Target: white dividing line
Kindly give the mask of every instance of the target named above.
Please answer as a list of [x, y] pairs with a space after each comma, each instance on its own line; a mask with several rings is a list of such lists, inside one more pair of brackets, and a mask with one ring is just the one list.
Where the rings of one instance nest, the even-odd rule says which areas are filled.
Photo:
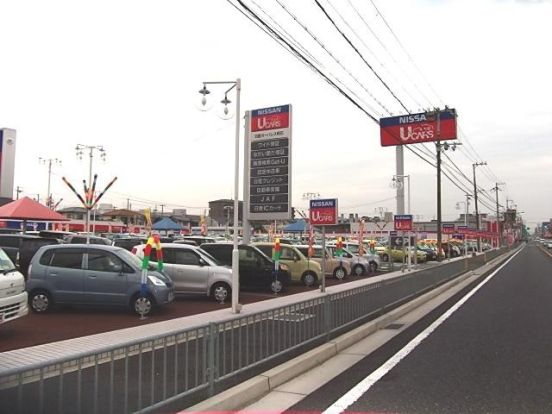
[[359, 383], [323, 412], [323, 414], [337, 414], [341, 413], [358, 400], [363, 395], [379, 380], [401, 361], [405, 357], [412, 351], [440, 325], [447, 319], [484, 285], [523, 250], [521, 249], [503, 264], [472, 290], [461, 299], [442, 315], [423, 331], [419, 334], [393, 356]]

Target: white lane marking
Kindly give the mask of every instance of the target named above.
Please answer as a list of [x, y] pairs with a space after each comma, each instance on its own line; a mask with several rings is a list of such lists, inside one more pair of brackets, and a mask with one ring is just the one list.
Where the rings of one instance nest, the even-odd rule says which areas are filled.
[[509, 263], [509, 262], [521, 252], [522, 248], [511, 257], [497, 269], [478, 285], [461, 299], [423, 331], [419, 334], [393, 356], [377, 369], [370, 374], [323, 412], [323, 414], [337, 414], [341, 413], [354, 403], [364, 394], [380, 379], [386, 374], [414, 349], [440, 325], [447, 319], [484, 285]]

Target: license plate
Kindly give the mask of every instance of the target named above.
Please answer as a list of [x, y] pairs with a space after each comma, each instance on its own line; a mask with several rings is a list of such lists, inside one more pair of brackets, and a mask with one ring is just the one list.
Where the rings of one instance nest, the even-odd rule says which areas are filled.
[[168, 300], [171, 301], [175, 300], [174, 299], [174, 292], [169, 292]]

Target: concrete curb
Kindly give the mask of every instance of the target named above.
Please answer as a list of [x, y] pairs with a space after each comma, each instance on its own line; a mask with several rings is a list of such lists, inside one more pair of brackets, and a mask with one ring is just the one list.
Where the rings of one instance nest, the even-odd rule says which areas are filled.
[[475, 271], [469, 271], [442, 285], [385, 314], [378, 318], [348, 332], [331, 341], [240, 384], [184, 410], [180, 413], [214, 411], [235, 411], [250, 404], [277, 387], [297, 376], [306, 372], [333, 357], [345, 349], [353, 345], [360, 340], [385, 327], [394, 321], [469, 278], [481, 276], [515, 253], [517, 249], [503, 256], [495, 258]]

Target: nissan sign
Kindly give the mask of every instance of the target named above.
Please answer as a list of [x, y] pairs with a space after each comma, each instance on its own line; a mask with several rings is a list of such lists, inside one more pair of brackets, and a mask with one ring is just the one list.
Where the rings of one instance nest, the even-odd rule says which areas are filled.
[[316, 199], [314, 200], [310, 200], [309, 207], [309, 219], [311, 225], [337, 225], [338, 209], [338, 199]]
[[382, 146], [393, 146], [445, 140], [453, 140], [457, 138], [456, 112], [454, 109], [448, 109], [437, 112], [429, 112], [390, 117], [380, 119], [380, 140]]

